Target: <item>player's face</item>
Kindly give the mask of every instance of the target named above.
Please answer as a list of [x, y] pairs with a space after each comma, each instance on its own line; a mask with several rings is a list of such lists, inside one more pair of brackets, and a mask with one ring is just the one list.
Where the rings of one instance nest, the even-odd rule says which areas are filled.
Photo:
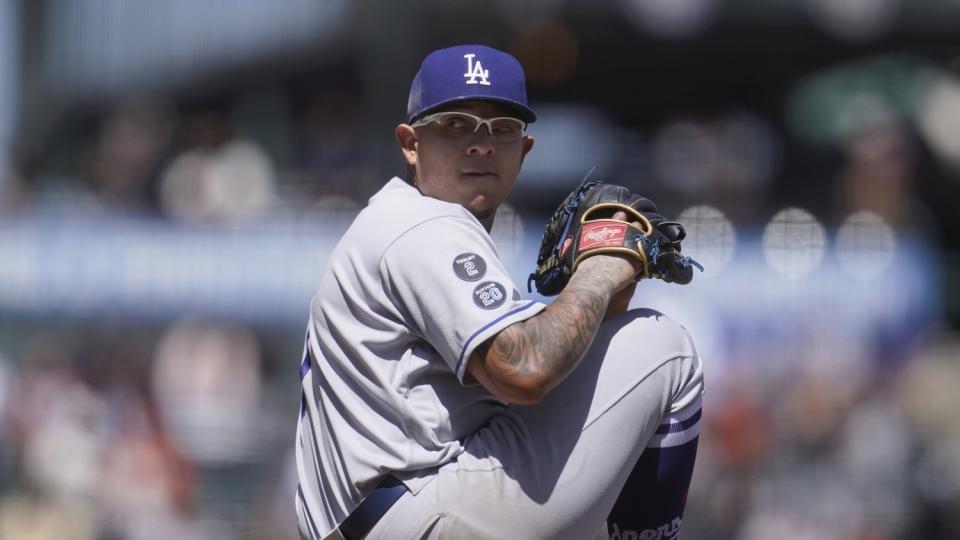
[[[504, 142], [493, 136], [486, 126], [481, 126], [476, 133], [462, 134], [437, 123], [431, 123], [415, 128], [403, 123], [397, 127], [396, 134], [407, 163], [416, 169], [416, 186], [425, 195], [464, 206], [489, 230], [497, 208], [501, 205], [509, 193], [520, 170], [524, 157], [533, 146], [533, 138], [525, 135], [514, 141]], [[494, 103], [481, 101], [464, 101], [447, 110], [466, 112], [484, 118], [510, 117], [515, 115], [507, 108]]]

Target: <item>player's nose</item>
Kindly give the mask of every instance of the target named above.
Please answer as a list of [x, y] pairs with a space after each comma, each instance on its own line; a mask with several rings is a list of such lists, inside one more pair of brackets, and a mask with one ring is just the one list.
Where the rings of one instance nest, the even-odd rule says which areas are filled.
[[472, 135], [467, 151], [468, 155], [474, 155], [491, 156], [495, 154], [496, 148], [493, 138], [486, 126], [480, 126], [478, 130]]

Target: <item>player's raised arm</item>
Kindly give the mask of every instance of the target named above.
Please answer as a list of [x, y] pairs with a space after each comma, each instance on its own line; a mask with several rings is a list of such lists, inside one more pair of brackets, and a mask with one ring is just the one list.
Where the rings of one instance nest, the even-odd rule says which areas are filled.
[[506, 328], [477, 348], [471, 356], [467, 369], [476, 380], [497, 397], [516, 404], [531, 404], [540, 401], [546, 393], [564, 379], [582, 359], [607, 311], [611, 300], [618, 292], [632, 287], [640, 265], [624, 256], [608, 255], [596, 255], [583, 261], [563, 291], [552, 304], [535, 316]]
[[471, 357], [468, 372], [493, 394], [512, 403], [525, 404], [536, 403], [573, 370], [589, 346], [600, 323], [612, 314], [626, 311], [636, 278], [657, 278], [669, 282], [690, 283], [694, 261], [680, 255], [680, 245], [685, 233], [681, 224], [664, 220], [651, 200], [632, 194], [622, 186], [591, 181], [582, 183], [559, 207], [547, 225], [538, 260], [538, 267], [531, 277], [540, 292], [549, 296], [562, 291], [556, 301], [542, 312], [522, 322], [509, 326], [480, 346]]

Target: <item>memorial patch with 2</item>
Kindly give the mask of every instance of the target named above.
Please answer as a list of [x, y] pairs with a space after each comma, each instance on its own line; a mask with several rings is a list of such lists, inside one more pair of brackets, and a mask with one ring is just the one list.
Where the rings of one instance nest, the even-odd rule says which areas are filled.
[[476, 253], [462, 253], [455, 257], [453, 263], [453, 269], [458, 278], [465, 281], [476, 281], [480, 279], [485, 275], [487, 267], [484, 259]]

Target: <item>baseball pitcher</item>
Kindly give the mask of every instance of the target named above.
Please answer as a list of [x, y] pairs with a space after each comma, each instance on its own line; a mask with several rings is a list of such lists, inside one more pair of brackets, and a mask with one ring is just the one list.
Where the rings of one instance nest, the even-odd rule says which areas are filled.
[[311, 303], [301, 367], [302, 400], [295, 444], [299, 479], [295, 502], [300, 532], [305, 539], [568, 539], [613, 538], [674, 539], [679, 533], [697, 448], [703, 386], [702, 366], [688, 332], [660, 312], [626, 309], [637, 285], [647, 278], [688, 284], [695, 263], [681, 253], [684, 227], [663, 217], [652, 202], [618, 185], [586, 180], [563, 201], [548, 224], [530, 282], [545, 296], [557, 296], [549, 305], [527, 299], [508, 274], [489, 235], [497, 210], [509, 193], [535, 140], [525, 130], [537, 117], [528, 104], [522, 67], [512, 55], [480, 45], [465, 45], [435, 51], [426, 57], [412, 82], [405, 121], [395, 128], [396, 139], [408, 169], [407, 179], [392, 178], [369, 201], [333, 251]]

